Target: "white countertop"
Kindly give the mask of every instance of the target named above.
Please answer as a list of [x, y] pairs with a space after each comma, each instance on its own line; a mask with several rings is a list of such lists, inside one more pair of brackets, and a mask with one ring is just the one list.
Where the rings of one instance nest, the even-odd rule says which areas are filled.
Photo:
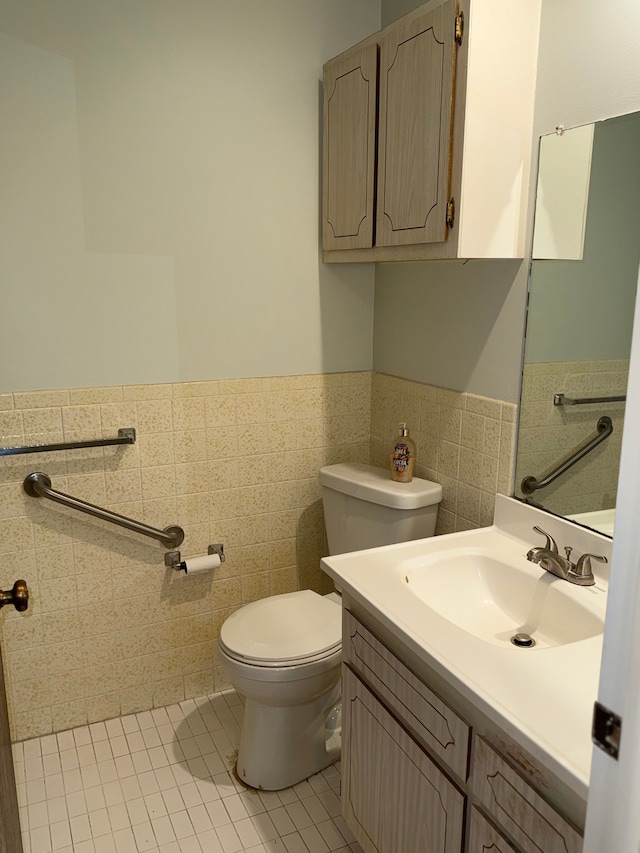
[[[597, 694], [603, 634], [552, 647], [518, 648], [510, 644], [497, 644], [479, 639], [432, 610], [412, 592], [406, 580], [406, 567], [420, 562], [427, 556], [462, 547], [493, 547], [498, 540], [503, 559], [523, 560], [530, 547], [544, 542], [537, 534], [521, 539], [524, 530], [531, 530], [531, 522], [540, 524], [557, 538], [561, 553], [563, 545], [577, 542], [576, 555], [588, 550], [609, 556], [611, 542], [605, 538], [585, 539], [588, 532], [529, 507], [523, 508], [501, 505], [502, 525], [326, 558], [321, 566], [344, 591], [379, 620], [391, 633], [544, 766], [581, 798], [586, 801], [592, 752], [591, 729], [593, 706]], [[562, 593], [577, 597], [604, 620], [608, 573], [595, 568], [596, 586], [578, 587], [556, 577], [551, 582], [564, 585]], [[550, 574], [536, 566], [544, 577]], [[509, 522], [514, 513], [518, 523]]]

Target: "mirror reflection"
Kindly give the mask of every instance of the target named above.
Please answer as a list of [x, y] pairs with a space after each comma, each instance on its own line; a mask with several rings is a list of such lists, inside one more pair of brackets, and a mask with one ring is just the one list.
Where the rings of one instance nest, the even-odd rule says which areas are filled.
[[[542, 138], [524, 362], [516, 473], [515, 496], [612, 536], [613, 532], [624, 408], [627, 378], [640, 253], [640, 114], [635, 113]], [[613, 433], [604, 436], [606, 419], [610, 417]], [[573, 464], [567, 465], [576, 454], [581, 457]]]

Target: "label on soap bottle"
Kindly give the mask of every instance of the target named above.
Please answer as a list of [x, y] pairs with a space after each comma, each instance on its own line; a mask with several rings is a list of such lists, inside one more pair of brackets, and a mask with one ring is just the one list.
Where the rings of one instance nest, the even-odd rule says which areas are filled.
[[395, 445], [392, 460], [392, 468], [394, 472], [400, 475], [406, 475], [409, 469], [410, 451], [408, 444], [402, 441], [398, 441]]

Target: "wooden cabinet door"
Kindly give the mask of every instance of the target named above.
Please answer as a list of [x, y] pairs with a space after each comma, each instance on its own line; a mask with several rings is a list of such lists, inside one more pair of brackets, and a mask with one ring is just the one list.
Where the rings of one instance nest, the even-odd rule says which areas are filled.
[[464, 797], [427, 755], [348, 668], [343, 665], [343, 716], [342, 810], [347, 823], [366, 853], [460, 853], [462, 844]]
[[446, 217], [449, 187], [455, 64], [454, 37], [456, 11], [454, 0], [449, 1], [412, 21], [391, 26], [381, 44], [380, 65], [380, 101], [376, 245], [385, 246], [445, 241], [447, 233]]
[[581, 853], [583, 845], [581, 835], [558, 813], [496, 752], [481, 738], [476, 738], [473, 774], [473, 789], [475, 795], [495, 821], [515, 840], [521, 853]]
[[471, 811], [471, 828], [470, 841], [468, 849], [468, 853], [518, 853], [504, 838], [484, 817], [474, 806]]
[[324, 72], [323, 185], [323, 249], [369, 248], [373, 245], [375, 182], [377, 63], [377, 44], [371, 44], [362, 48], [358, 48], [326, 64]]

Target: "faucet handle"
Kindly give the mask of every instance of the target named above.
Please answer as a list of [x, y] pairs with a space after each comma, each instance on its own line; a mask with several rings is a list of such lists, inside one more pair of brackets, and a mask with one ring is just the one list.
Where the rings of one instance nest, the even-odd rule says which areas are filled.
[[546, 537], [546, 541], [545, 545], [546, 549], [550, 551], [555, 554], [558, 554], [558, 547], [555, 541], [551, 535], [538, 526], [534, 526], [533, 529], [534, 531], [539, 533]]
[[576, 562], [574, 571], [577, 576], [592, 576], [591, 560], [593, 559], [603, 563], [609, 562], [605, 556], [585, 553]]

